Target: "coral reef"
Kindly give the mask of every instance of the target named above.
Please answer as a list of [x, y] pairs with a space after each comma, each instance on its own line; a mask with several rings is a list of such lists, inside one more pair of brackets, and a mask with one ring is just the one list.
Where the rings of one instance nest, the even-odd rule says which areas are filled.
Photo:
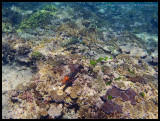
[[111, 90], [110, 88], [106, 93], [105, 96], [102, 97], [102, 99], [106, 101], [107, 100], [111, 100], [113, 96], [113, 98], [115, 98], [119, 97], [122, 98], [123, 101], [127, 101], [130, 100], [131, 102], [131, 104], [135, 105], [136, 103], [135, 98], [136, 92], [135, 94], [134, 90], [130, 89], [130, 88], [124, 91], [120, 89], [118, 89], [118, 88], [113, 86]]
[[111, 100], [107, 100], [102, 106], [102, 110], [106, 113], [112, 113], [117, 111], [117, 113], [122, 113], [122, 106], [117, 105], [119, 104], [114, 104]]
[[144, 6], [140, 6], [139, 3], [116, 3], [108, 2], [104, 3], [80, 2], [75, 3], [63, 2], [43, 3], [39, 2], [27, 3], [9, 3], [3, 2], [2, 15], [2, 104], [2, 118], [13, 119], [158, 119], [158, 33], [158, 8], [157, 3], [143, 3]]
[[134, 83], [138, 82], [144, 84], [148, 83], [146, 82], [146, 78], [145, 80], [142, 76], [134, 76], [136, 77], [132, 77], [128, 80], [130, 80]]
[[12, 25], [9, 23], [2, 22], [2, 32], [5, 33], [11, 33], [13, 30]]
[[49, 20], [51, 19], [47, 19], [53, 15], [51, 12], [44, 10], [40, 10], [42, 11], [39, 11], [33, 14], [26, 20], [22, 21], [21, 26], [20, 24], [20, 29], [33, 28], [40, 26], [38, 25], [44, 26], [49, 23], [51, 22]]
[[55, 105], [51, 105], [51, 106], [48, 111], [48, 114], [53, 118], [57, 118], [61, 116], [62, 114], [62, 104], [60, 104], [56, 106]]
[[8, 44], [10, 43], [4, 42], [2, 42], [2, 64], [10, 63], [10, 62], [14, 60], [15, 54], [15, 50], [14, 52], [13, 48], [10, 48], [12, 47]]
[[35, 50], [35, 52], [34, 50], [31, 54], [31, 60], [35, 61], [38, 60], [39, 60], [44, 57], [41, 52]]

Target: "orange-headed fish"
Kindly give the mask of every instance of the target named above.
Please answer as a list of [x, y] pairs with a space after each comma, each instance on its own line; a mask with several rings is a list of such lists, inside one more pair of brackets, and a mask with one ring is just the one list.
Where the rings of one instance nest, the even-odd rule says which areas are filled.
[[64, 83], [65, 83], [69, 81], [70, 77], [69, 76], [65, 76], [63, 81], [61, 82]]
[[75, 68], [75, 71], [69, 75], [65, 76], [62, 82], [62, 84], [66, 84], [71, 83], [74, 79], [74, 77], [78, 74], [76, 73], [80, 72], [80, 70], [84, 68], [81, 64], [76, 70]]

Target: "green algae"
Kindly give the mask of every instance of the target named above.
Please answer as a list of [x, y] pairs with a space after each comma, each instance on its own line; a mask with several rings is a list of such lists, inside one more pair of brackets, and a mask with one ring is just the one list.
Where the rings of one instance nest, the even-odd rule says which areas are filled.
[[112, 46], [109, 46], [108, 49], [112, 52], [116, 49]]
[[107, 85], [111, 85], [112, 80], [109, 80], [111, 81], [104, 83]]
[[105, 58], [100, 57], [100, 58], [95, 61], [98, 62], [99, 62], [103, 60]]
[[133, 83], [130, 83], [130, 85], [133, 85]]
[[113, 80], [120, 80], [122, 78], [120, 77], [116, 78]]
[[108, 57], [105, 57], [104, 60], [107, 61], [108, 59]]
[[95, 61], [91, 60], [90, 59], [90, 64], [94, 66], [97, 64]]
[[103, 74], [105, 69], [104, 67], [103, 67], [101, 67]]
[[143, 97], [146, 95], [144, 94], [146, 93], [142, 92], [139, 94]]
[[35, 28], [41, 25], [42, 26], [46, 26], [46, 24], [50, 23], [49, 18], [52, 18], [50, 17], [54, 14], [53, 13], [45, 10], [41, 10], [39, 11], [38, 11], [30, 16], [28, 19], [23, 20], [21, 24], [20, 25], [20, 29], [33, 28]]
[[42, 9], [48, 11], [56, 12], [58, 9], [56, 6], [52, 5], [47, 5]]
[[85, 51], [85, 49], [82, 49], [82, 53], [86, 52]]
[[110, 100], [114, 98], [110, 95], [108, 95], [108, 100]]
[[132, 74], [135, 74], [135, 71], [130, 69], [127, 70]]
[[31, 53], [31, 58], [35, 60], [40, 60], [43, 56], [41, 52], [40, 54], [40, 52], [36, 50]]

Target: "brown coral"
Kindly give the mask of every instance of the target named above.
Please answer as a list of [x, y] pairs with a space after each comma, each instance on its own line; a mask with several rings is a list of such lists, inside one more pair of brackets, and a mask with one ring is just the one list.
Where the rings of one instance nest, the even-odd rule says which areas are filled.
[[62, 95], [58, 95], [56, 90], [53, 90], [49, 92], [49, 96], [51, 97], [53, 101], [58, 102], [64, 102], [64, 98], [65, 99], [67, 95], [64, 93]]
[[72, 89], [71, 93], [70, 94], [70, 95], [72, 99], [77, 99], [78, 97], [78, 96], [77, 92], [81, 91], [81, 86], [74, 86]]
[[19, 97], [20, 99], [25, 100], [28, 102], [32, 102], [33, 100], [33, 96], [31, 92], [27, 91], [24, 92], [19, 95]]
[[145, 78], [144, 78], [141, 76], [137, 76], [133, 77], [129, 78], [131, 79], [128, 79], [134, 83], [138, 82], [142, 84], [146, 84], [147, 83]]
[[120, 54], [115, 58], [123, 60], [124, 62], [129, 64], [133, 64], [133, 62], [130, 56], [126, 54]]
[[125, 75], [130, 76], [133, 74], [129, 72], [131, 71], [129, 71], [131, 67], [130, 66], [130, 65], [126, 63], [123, 63], [121, 64], [116, 67], [116, 70], [119, 74], [127, 76]]
[[38, 112], [39, 115], [41, 116], [45, 116], [49, 113], [44, 109], [40, 109]]
[[111, 75], [112, 69], [111, 67], [107, 66], [105, 66], [103, 70], [104, 74], [109, 75]]

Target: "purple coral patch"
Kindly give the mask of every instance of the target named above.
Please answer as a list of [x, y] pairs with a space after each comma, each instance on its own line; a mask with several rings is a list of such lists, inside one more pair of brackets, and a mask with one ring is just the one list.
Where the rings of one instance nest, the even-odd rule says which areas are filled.
[[112, 113], [117, 112], [118, 113], [122, 113], [122, 106], [119, 105], [114, 103], [110, 100], [107, 100], [102, 106], [102, 110], [106, 113]]
[[130, 100], [132, 105], [135, 105], [136, 104], [135, 95], [136, 97], [136, 92], [132, 89], [128, 88], [130, 89], [128, 89], [125, 91], [128, 96], [129, 94], [129, 100]]
[[132, 105], [135, 105], [136, 103], [135, 99], [136, 93], [133, 89], [130, 89], [130, 88], [126, 90], [122, 90], [118, 88], [113, 86], [112, 88], [108, 90], [104, 96], [102, 96], [102, 98], [105, 102], [108, 98], [108, 95], [111, 95], [113, 98], [117, 98], [118, 97], [122, 98], [123, 101], [126, 101], [130, 100]]
[[118, 88], [113, 86], [112, 88], [108, 90], [104, 96], [102, 96], [102, 100], [105, 101], [103, 105], [102, 106], [102, 110], [106, 113], [112, 113], [116, 112], [118, 113], [122, 113], [122, 106], [115, 103], [114, 104], [112, 100], [108, 100], [108, 95], [110, 95], [115, 98], [119, 97], [122, 98], [123, 101], [127, 101], [130, 100], [132, 105], [135, 105], [136, 103], [135, 97], [136, 93], [133, 89], [130, 89], [130, 88], [126, 90], [122, 90]]
[[109, 90], [108, 89], [107, 94], [112, 96], [113, 97], [118, 97], [120, 94], [120, 90], [119, 92], [118, 88], [114, 87], [111, 87], [113, 88]]
[[129, 99], [129, 95], [124, 92], [121, 92], [120, 98], [121, 97], [123, 101], [128, 101]]

